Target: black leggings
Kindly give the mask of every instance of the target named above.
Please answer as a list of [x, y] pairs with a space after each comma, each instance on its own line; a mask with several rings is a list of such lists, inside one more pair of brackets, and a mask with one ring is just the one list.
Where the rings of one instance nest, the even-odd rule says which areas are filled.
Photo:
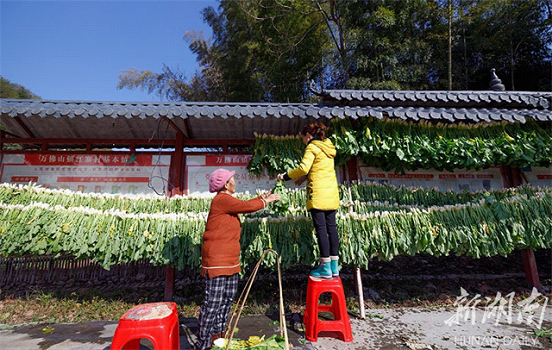
[[320, 257], [338, 256], [339, 248], [339, 238], [336, 223], [336, 210], [325, 210], [311, 209], [310, 211], [312, 218], [318, 241], [320, 253]]

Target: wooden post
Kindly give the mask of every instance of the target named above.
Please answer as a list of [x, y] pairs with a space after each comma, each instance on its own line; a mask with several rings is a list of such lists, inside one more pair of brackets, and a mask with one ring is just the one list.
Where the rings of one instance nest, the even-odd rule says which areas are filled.
[[355, 268], [355, 278], [357, 287], [357, 291], [359, 296], [359, 311], [360, 317], [361, 319], [365, 319], [365, 310], [364, 303], [363, 290], [363, 286], [361, 276], [361, 269], [359, 268]]
[[[531, 288], [535, 288], [540, 291], [542, 291], [542, 286], [540, 283], [536, 262], [533, 250], [529, 249], [522, 249], [521, 253], [526, 280]], [[522, 174], [520, 169], [507, 166], [503, 166], [503, 173], [506, 179], [506, 187], [516, 187], [522, 185]]]
[[185, 160], [184, 156], [183, 147], [184, 138], [183, 133], [177, 132], [176, 137], [175, 148], [175, 152], [171, 158], [171, 163], [169, 168], [171, 173], [169, 176], [170, 182], [168, 192], [169, 196], [178, 195], [182, 195], [184, 192], [184, 164]]
[[[363, 287], [361, 273], [361, 269], [358, 267], [354, 267], [354, 272], [355, 284], [357, 288], [359, 307], [359, 314], [361, 319], [365, 319], [365, 312], [363, 292]], [[346, 167], [346, 177], [348, 182], [357, 181], [358, 179], [357, 160], [355, 156], [347, 162]]]
[[[184, 193], [184, 165], [183, 142], [184, 136], [181, 132], [177, 131], [176, 135], [175, 152], [171, 157], [171, 163], [169, 167], [170, 171], [169, 177], [170, 181], [167, 190], [168, 197], [175, 195], [180, 195]], [[173, 297], [175, 289], [175, 268], [167, 264], [165, 272], [165, 280], [164, 301], [171, 301]]]
[[347, 172], [346, 174], [348, 182], [350, 183], [358, 180], [358, 177], [357, 160], [355, 156], [347, 161], [346, 168]]
[[520, 252], [522, 253], [522, 258], [523, 264], [526, 280], [531, 287], [536, 289], [542, 292], [544, 287], [540, 284], [537, 268], [536, 262], [533, 250], [529, 249], [524, 249]]
[[175, 272], [174, 268], [169, 265], [166, 266], [165, 275], [165, 286], [164, 297], [164, 301], [172, 301], [173, 295], [174, 295], [175, 283]]

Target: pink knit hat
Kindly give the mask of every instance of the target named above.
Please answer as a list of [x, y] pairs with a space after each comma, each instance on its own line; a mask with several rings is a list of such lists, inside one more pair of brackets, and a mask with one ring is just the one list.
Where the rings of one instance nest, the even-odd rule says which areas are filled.
[[225, 169], [219, 168], [212, 173], [209, 178], [209, 191], [212, 192], [217, 192], [221, 190], [229, 179], [235, 174], [235, 171], [230, 171]]

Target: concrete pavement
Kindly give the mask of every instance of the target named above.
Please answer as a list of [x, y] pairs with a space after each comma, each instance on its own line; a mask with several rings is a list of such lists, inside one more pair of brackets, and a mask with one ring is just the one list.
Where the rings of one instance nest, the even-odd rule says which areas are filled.
[[[519, 306], [499, 304], [485, 308], [459, 304], [456, 308], [418, 308], [368, 309], [366, 319], [362, 320], [351, 313], [351, 325], [354, 338], [352, 342], [343, 342], [330, 333], [320, 333], [317, 342], [305, 341], [299, 314], [287, 315], [288, 335], [294, 349], [317, 350], [375, 349], [388, 350], [412, 349], [417, 350], [490, 349], [515, 350], [552, 349], [551, 335], [552, 323], [552, 308], [542, 302]], [[108, 350], [118, 322], [85, 322], [70, 324], [33, 324], [14, 326], [0, 325], [0, 340], [3, 350]], [[235, 338], [246, 339], [251, 335], [267, 336], [280, 333], [278, 325], [274, 321], [278, 319], [277, 315], [273, 318], [262, 316], [244, 316], [240, 318]], [[193, 349], [197, 327], [197, 318], [180, 319], [180, 349]], [[140, 350], [152, 349], [152, 344], [144, 339]], [[537, 334], [534, 330], [540, 328], [541, 333]]]

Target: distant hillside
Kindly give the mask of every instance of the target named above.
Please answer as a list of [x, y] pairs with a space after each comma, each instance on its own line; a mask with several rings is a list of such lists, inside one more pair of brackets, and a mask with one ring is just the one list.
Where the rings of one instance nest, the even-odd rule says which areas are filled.
[[41, 98], [22, 86], [14, 83], [12, 83], [8, 80], [0, 77], [0, 98], [24, 99], [41, 99]]

